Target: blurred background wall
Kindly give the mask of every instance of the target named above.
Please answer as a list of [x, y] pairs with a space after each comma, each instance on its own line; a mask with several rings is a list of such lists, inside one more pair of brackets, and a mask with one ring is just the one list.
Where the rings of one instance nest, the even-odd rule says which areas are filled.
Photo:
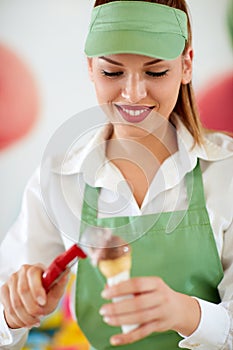
[[[78, 112], [95, 105], [96, 101], [92, 85], [89, 81], [83, 51], [84, 42], [93, 1], [86, 0], [0, 0], [0, 195], [0, 242], [19, 212], [23, 189], [28, 179], [40, 162], [43, 152], [49, 139], [53, 133], [64, 121]], [[194, 84], [197, 94], [214, 81], [232, 70], [232, 50], [226, 24], [226, 15], [228, 0], [187, 0], [192, 14], [193, 31], [194, 39], [193, 43], [195, 55], [194, 62]]]

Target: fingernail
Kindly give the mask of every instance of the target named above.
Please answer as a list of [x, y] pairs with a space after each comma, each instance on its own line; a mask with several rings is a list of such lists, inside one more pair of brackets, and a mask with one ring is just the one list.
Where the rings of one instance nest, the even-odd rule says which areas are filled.
[[108, 298], [109, 294], [107, 290], [104, 290], [101, 292], [101, 296], [104, 298]]
[[46, 302], [46, 300], [42, 297], [37, 297], [37, 301], [40, 306], [44, 306]]
[[99, 311], [99, 313], [102, 317], [103, 316], [106, 314], [106, 310], [103, 308], [102, 307]]
[[120, 338], [114, 337], [110, 339], [110, 343], [113, 345], [120, 345], [122, 343]]
[[110, 323], [110, 318], [108, 317], [104, 317], [103, 320], [105, 323]]

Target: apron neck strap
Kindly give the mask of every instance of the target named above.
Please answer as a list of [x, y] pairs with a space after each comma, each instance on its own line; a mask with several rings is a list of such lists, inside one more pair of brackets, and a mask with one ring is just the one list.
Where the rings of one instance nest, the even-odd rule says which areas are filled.
[[[198, 158], [196, 166], [192, 171], [187, 174], [185, 179], [186, 181], [186, 186], [189, 205], [189, 209], [193, 210], [201, 207], [205, 207], [205, 200], [202, 176], [199, 159]], [[83, 204], [82, 211], [82, 225], [96, 225], [96, 220], [98, 216], [98, 201], [100, 189], [99, 187], [96, 188], [86, 184], [85, 187]]]
[[204, 208], [206, 206], [205, 199], [202, 175], [199, 158], [198, 160], [197, 158], [197, 163], [195, 168], [190, 172], [186, 175], [186, 185], [187, 193], [189, 204], [189, 209], [192, 210], [202, 207]]
[[96, 220], [98, 216], [98, 201], [100, 189], [99, 187], [91, 187], [90, 185], [86, 184], [85, 185], [82, 210], [82, 219], [81, 223], [82, 233], [85, 227], [85, 226], [90, 225], [96, 226]]

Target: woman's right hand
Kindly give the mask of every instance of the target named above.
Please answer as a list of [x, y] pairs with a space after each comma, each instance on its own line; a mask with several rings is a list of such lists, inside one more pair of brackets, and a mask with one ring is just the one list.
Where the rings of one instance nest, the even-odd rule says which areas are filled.
[[45, 269], [40, 265], [23, 265], [20, 270], [12, 274], [8, 281], [0, 288], [0, 301], [3, 305], [5, 318], [7, 323], [10, 328], [14, 329], [26, 327], [30, 328], [34, 326], [39, 326], [41, 318], [42, 317], [47, 315], [54, 311], [57, 306], [59, 301], [63, 294], [67, 283], [68, 273], [61, 278], [50, 290], [47, 295], [42, 284], [42, 275]]

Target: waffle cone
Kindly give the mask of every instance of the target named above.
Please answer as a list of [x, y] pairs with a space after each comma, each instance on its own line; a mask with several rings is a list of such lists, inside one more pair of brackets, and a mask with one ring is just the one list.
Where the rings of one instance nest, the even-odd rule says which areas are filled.
[[116, 259], [112, 259], [100, 260], [98, 266], [101, 272], [106, 278], [110, 278], [121, 273], [125, 271], [130, 271], [131, 267], [131, 255], [132, 254], [128, 253], [124, 255], [123, 256]]

